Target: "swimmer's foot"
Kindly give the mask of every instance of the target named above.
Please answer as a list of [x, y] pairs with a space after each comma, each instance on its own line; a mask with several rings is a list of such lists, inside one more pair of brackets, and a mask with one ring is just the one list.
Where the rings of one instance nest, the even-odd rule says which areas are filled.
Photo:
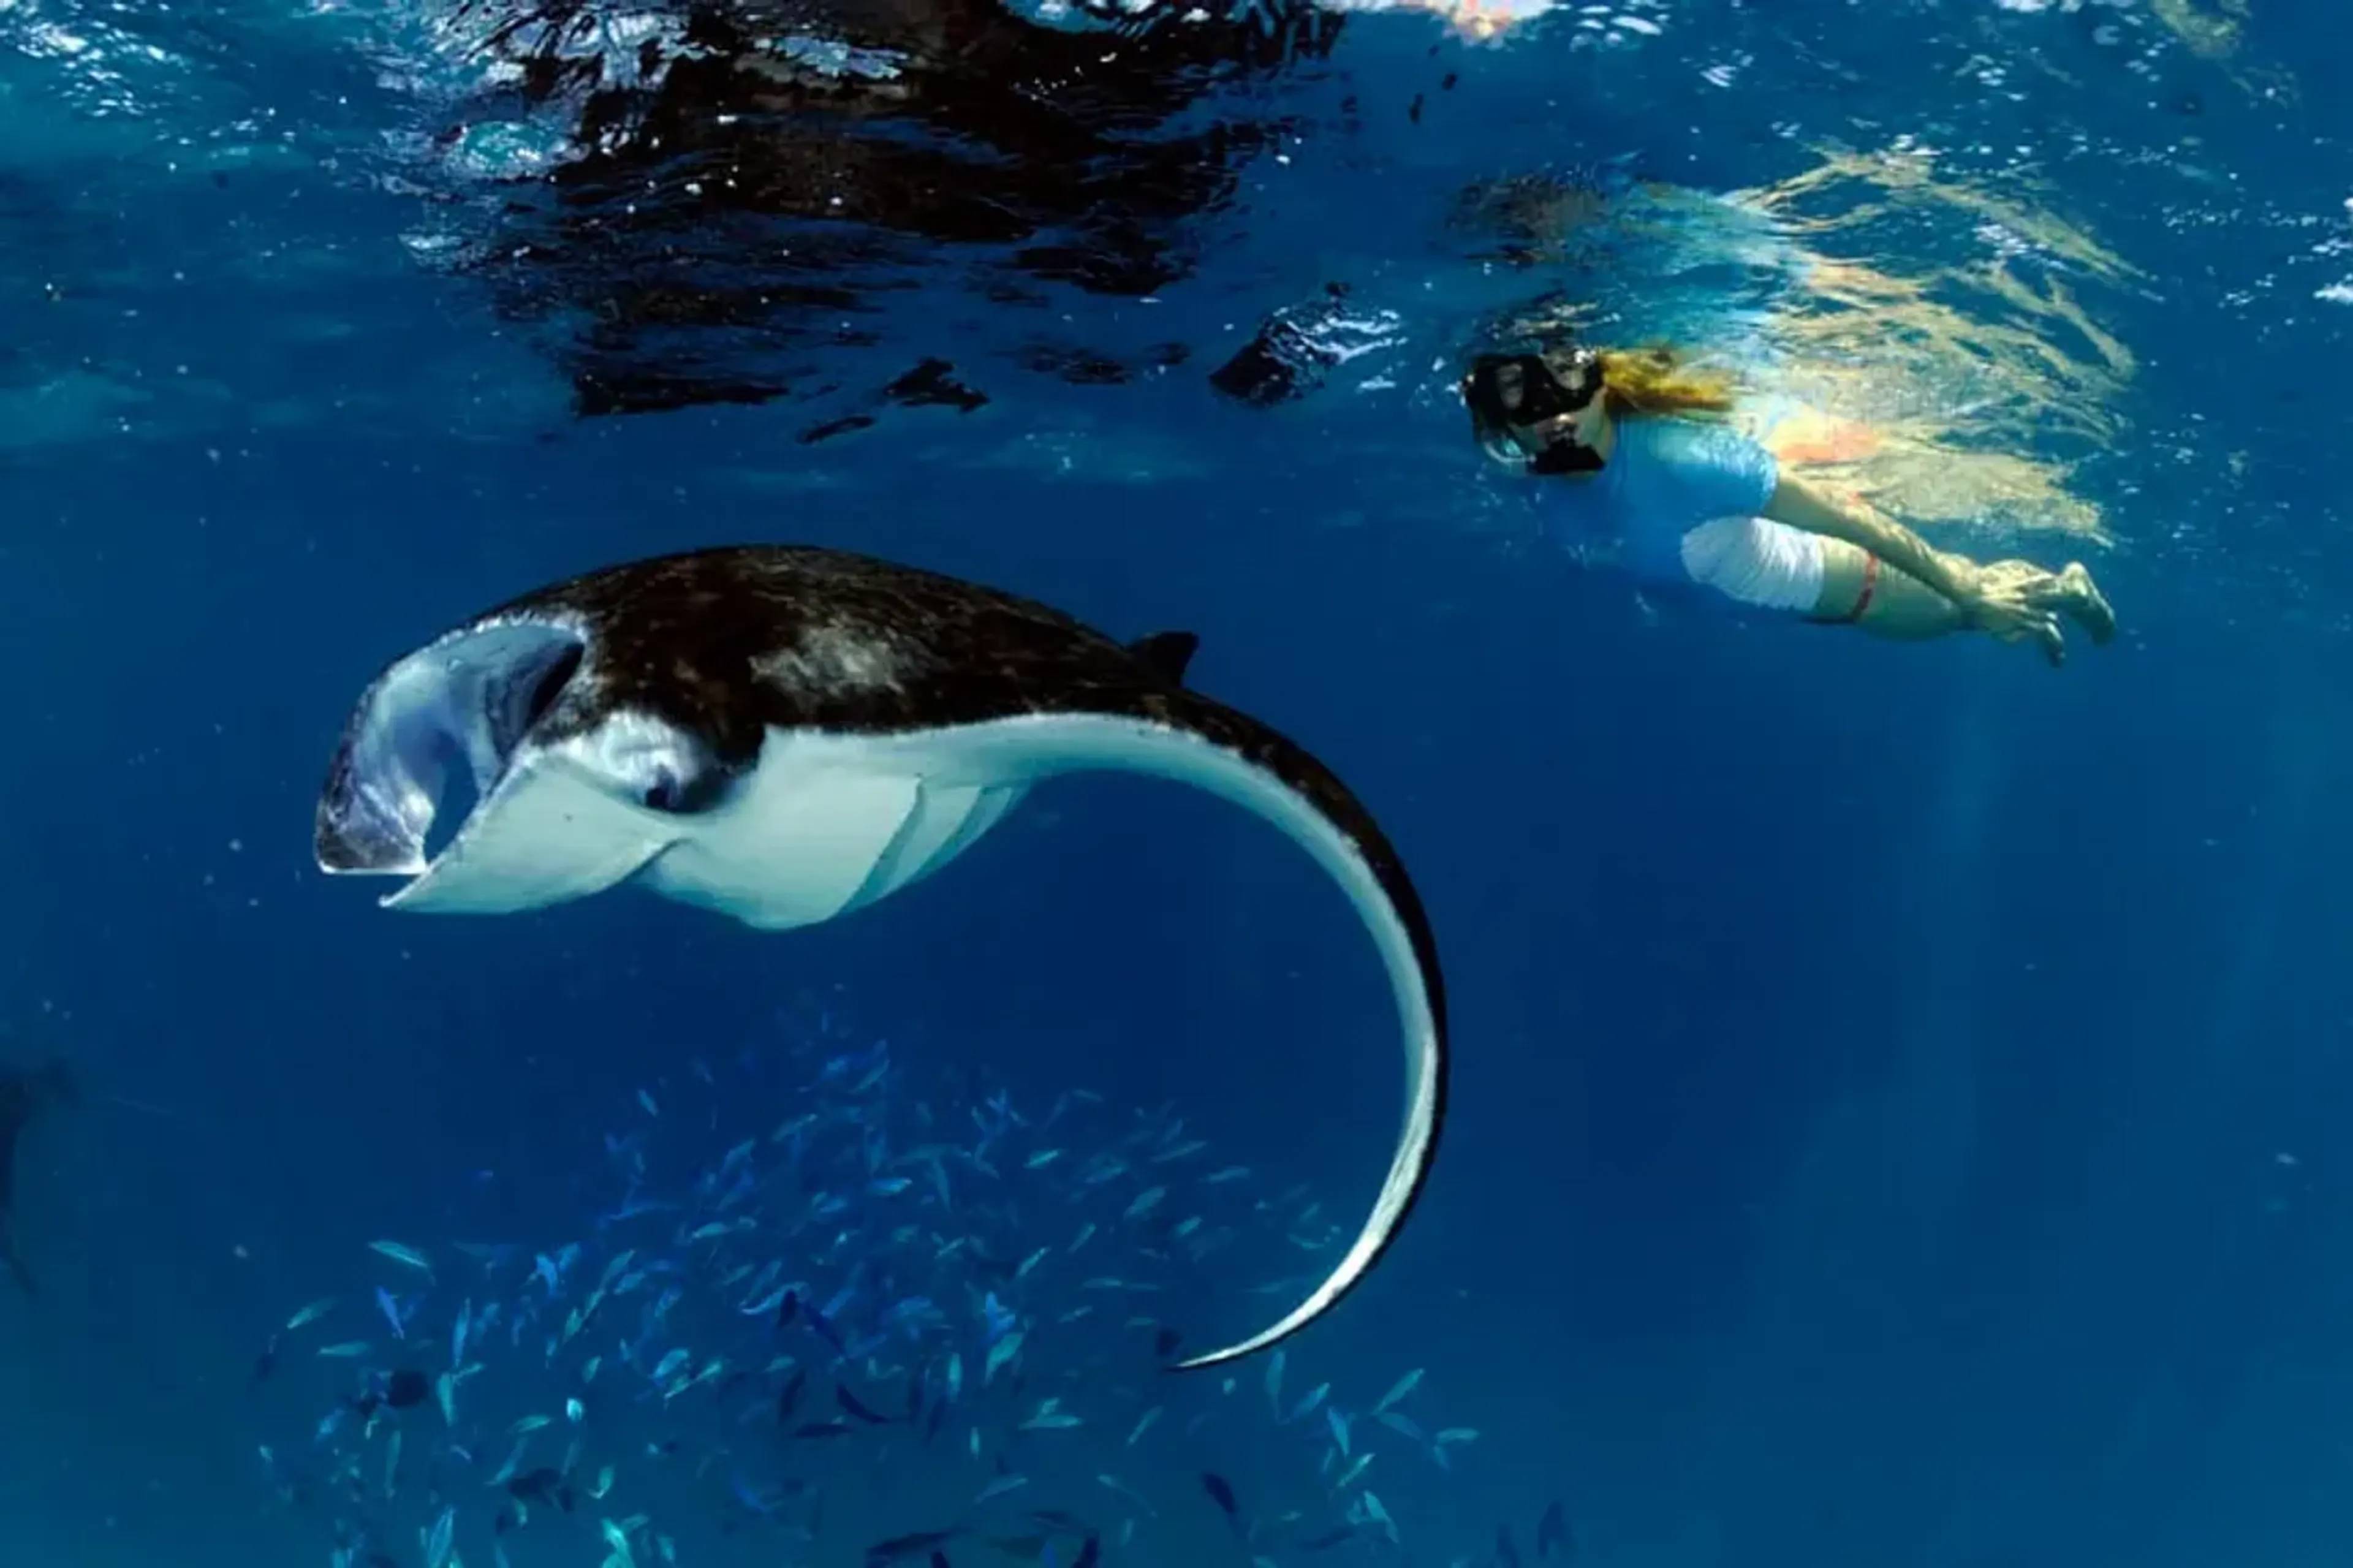
[[2095, 646], [2110, 643], [2117, 628], [2114, 609], [2094, 582], [2087, 569], [2080, 563], [2070, 563], [2058, 575], [2057, 582], [2062, 591], [2054, 599], [2058, 608], [2080, 626]]

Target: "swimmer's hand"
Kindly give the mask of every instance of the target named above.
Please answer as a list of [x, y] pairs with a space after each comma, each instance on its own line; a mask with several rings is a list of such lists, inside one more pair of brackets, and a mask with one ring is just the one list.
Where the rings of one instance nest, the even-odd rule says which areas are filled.
[[2056, 609], [2065, 595], [2059, 577], [2028, 563], [2014, 561], [1978, 566], [1947, 556], [1947, 562], [1959, 591], [1954, 598], [1973, 626], [2005, 643], [2032, 642], [2054, 668], [2063, 665], [2067, 653]]
[[2018, 591], [2003, 589], [1979, 595], [1968, 608], [1977, 627], [2006, 644], [2029, 640], [2040, 647], [2049, 663], [2055, 668], [2064, 664], [2066, 650], [2056, 616], [2048, 610], [2037, 608]]

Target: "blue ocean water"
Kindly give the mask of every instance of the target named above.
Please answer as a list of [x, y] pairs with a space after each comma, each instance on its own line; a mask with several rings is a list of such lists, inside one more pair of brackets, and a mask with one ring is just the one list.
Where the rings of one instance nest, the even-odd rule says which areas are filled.
[[[864, 1562], [882, 1534], [974, 1523], [955, 1563], [1535, 1560], [1556, 1500], [1588, 1564], [2305, 1564], [2347, 1551], [2353, 1192], [2336, 1108], [2352, 1093], [2343, 488], [2353, 61], [2327, 7], [2287, 0], [1659, 0], [1478, 19], [1409, 9], [1146, 22], [1195, 36], [980, 8], [0, 4], [0, 463], [13, 895], [4, 1050], [64, 1056], [84, 1101], [29, 1132], [16, 1208], [38, 1296], [0, 1290], [0, 1560], [15, 1564], [323, 1563], [364, 1515], [370, 1550], [430, 1565], [419, 1531], [455, 1511], [454, 1552], [472, 1567], [596, 1562], [628, 1516], [636, 1562]], [[707, 1386], [665, 1398], [649, 1365], [671, 1337], [746, 1371], [765, 1405], [773, 1350], [858, 1388], [937, 1402], [951, 1344], [982, 1357], [965, 1289], [855, 1382], [811, 1342], [686, 1326], [589, 1332], [614, 1391], [583, 1422], [610, 1500], [495, 1532], [507, 1494], [483, 1483], [522, 1415], [564, 1417], [554, 1311], [496, 1335], [450, 1423], [434, 1400], [365, 1437], [364, 1496], [338, 1496], [328, 1412], [400, 1354], [370, 1298], [379, 1286], [438, 1348], [455, 1314], [532, 1300], [531, 1259], [585, 1247], [573, 1304], [624, 1243], [619, 1205], [642, 1136], [648, 1192], [679, 1199], [740, 1140], [810, 1105], [819, 1063], [888, 1041], [891, 1070], [838, 1146], [893, 1156], [951, 1137], [968, 1155], [998, 1093], [1034, 1124], [1073, 1090], [1099, 1121], [1077, 1163], [1148, 1124], [1154, 1152], [1204, 1140], [1167, 1203], [1242, 1238], [1199, 1256], [1154, 1232], [1171, 1300], [1202, 1344], [1260, 1326], [1250, 1295], [1370, 1199], [1398, 1114], [1396, 1025], [1361, 929], [1305, 858], [1230, 807], [1164, 784], [1084, 777], [1041, 787], [987, 842], [922, 887], [835, 925], [767, 934], [620, 892], [536, 914], [433, 921], [313, 866], [311, 814], [340, 726], [385, 661], [487, 605], [580, 571], [737, 541], [852, 548], [1035, 595], [1124, 637], [1184, 627], [1202, 638], [1191, 679], [1314, 747], [1367, 802], [1403, 852], [1445, 958], [1456, 1045], [1451, 1114], [1432, 1187], [1373, 1279], [1288, 1350], [1283, 1395], [1263, 1360], [1177, 1379], [1089, 1305], [1078, 1269], [997, 1285], [1018, 1300], [1038, 1394], [1087, 1424], [1018, 1431], [1035, 1400], [796, 1447]], [[1789, 393], [1892, 428], [1936, 424], [1990, 487], [1931, 536], [1975, 552], [2093, 563], [2125, 624], [2057, 670], [1981, 639], [1901, 647], [1636, 593], [1549, 537], [1465, 437], [1452, 377], [1500, 313], [1568, 305], [1608, 336], [1710, 346]], [[934, 1252], [967, 1231], [1061, 1247], [1093, 1210], [958, 1166], [948, 1194], [843, 1194], [866, 1231], [852, 1252], [885, 1257], [886, 1199]], [[1262, 403], [1212, 378], [1278, 311], [1333, 352]], [[705, 1293], [757, 1264], [658, 1226], [642, 1247]], [[750, 122], [696, 117], [693, 72], [752, 52]], [[1340, 1486], [1329, 1426], [1277, 1420], [1320, 1383], [1375, 1463]], [[807, 1236], [772, 1243], [824, 1296], [877, 1276]], [[1017, 1459], [1067, 1528], [967, 1506]], [[849, 63], [805, 40], [890, 34], [922, 67]], [[746, 1507], [729, 1474], [806, 1489], [784, 1521]], [[396, 1238], [430, 1255], [431, 1281], [368, 1248]], [[340, 1305], [255, 1359], [305, 1302]]]

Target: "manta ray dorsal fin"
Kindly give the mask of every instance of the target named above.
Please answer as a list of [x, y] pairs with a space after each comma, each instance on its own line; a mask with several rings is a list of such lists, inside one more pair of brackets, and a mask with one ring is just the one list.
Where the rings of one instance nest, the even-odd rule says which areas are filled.
[[1199, 647], [1198, 635], [1184, 631], [1166, 631], [1141, 637], [1128, 645], [1129, 652], [1172, 684], [1183, 685], [1190, 661]]

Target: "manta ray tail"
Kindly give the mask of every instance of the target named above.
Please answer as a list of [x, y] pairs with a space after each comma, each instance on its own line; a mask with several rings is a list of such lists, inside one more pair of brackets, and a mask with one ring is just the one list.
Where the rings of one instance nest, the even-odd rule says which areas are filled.
[[[1240, 1342], [1173, 1363], [1171, 1371], [1199, 1370], [1269, 1350], [1322, 1316], [1361, 1282], [1388, 1248], [1421, 1193], [1437, 1152], [1449, 1092], [1448, 1026], [1441, 969], [1425, 910], [1398, 856], [1370, 814], [1323, 763], [1270, 726], [1187, 689], [1171, 693], [1166, 719], [1176, 730], [1191, 731], [1231, 761], [1217, 768], [1184, 770], [1187, 780], [1246, 807], [1281, 828], [1341, 885], [1376, 943], [1390, 984], [1403, 1037], [1408, 1100], [1390, 1165], [1360, 1233], [1320, 1285], [1279, 1321]], [[1184, 634], [1166, 634], [1135, 647], [1159, 644]]]

